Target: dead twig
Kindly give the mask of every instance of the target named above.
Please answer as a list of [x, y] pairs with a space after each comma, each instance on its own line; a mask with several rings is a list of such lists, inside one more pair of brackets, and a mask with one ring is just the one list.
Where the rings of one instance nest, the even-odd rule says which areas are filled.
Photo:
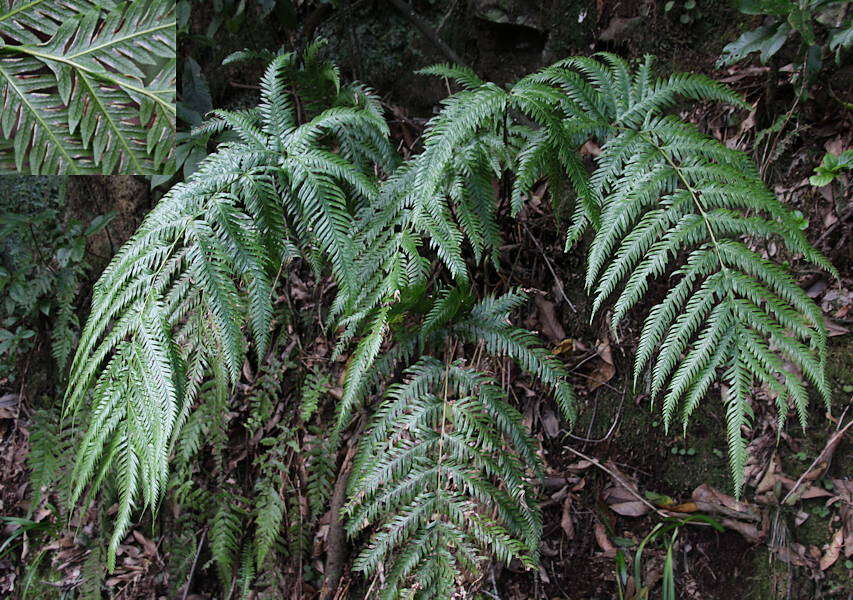
[[186, 584], [182, 596], [182, 600], [186, 600], [194, 574], [200, 554], [206, 536], [207, 530], [206, 528], [202, 533], [201, 537], [199, 541], [192, 565], [188, 575]]
[[455, 51], [440, 39], [434, 30], [413, 11], [412, 7], [402, 0], [390, 0], [390, 3], [405, 17], [422, 32], [425, 37], [452, 62], [467, 68], [467, 64], [457, 55]]
[[326, 540], [326, 559], [324, 571], [324, 579], [320, 595], [320, 600], [334, 600], [347, 558], [347, 545], [343, 519], [341, 514], [346, 498], [346, 492], [350, 471], [350, 464], [355, 451], [354, 444], [348, 450], [342, 463], [339, 476], [335, 484], [330, 504], [330, 514], [329, 529]]
[[586, 460], [610, 475], [632, 495], [638, 500], [662, 518], [666, 518], [669, 516], [666, 513], [656, 507], [639, 494], [633, 490], [631, 484], [627, 482], [619, 475], [604, 465], [595, 458], [587, 455], [568, 446], [565, 446], [569, 451], [584, 460]]
[[526, 224], [522, 223], [523, 227], [534, 243], [540, 252], [549, 271], [554, 279], [561, 296], [574, 312], [578, 312], [576, 308], [566, 295], [564, 290], [564, 286], [562, 280], [557, 275], [545, 251], [539, 241], [530, 231]]
[[846, 433], [853, 423], [852, 420], [842, 427], [839, 420], [839, 427], [834, 434], [830, 437], [821, 453], [814, 459], [810, 465], [801, 475], [780, 503], [784, 505], [793, 497], [795, 497], [795, 493], [807, 476], [811, 474], [817, 465], [822, 461], [826, 463], [823, 468], [824, 472], [829, 467], [829, 463], [836, 448]]

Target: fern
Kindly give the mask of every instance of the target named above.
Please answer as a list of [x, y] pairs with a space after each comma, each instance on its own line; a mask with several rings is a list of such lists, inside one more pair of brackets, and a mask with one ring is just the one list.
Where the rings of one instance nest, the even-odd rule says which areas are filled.
[[[120, 467], [125, 488], [121, 498], [117, 533], [110, 550], [114, 552], [134, 502], [140, 494], [146, 506], [155, 507], [168, 472], [167, 462], [170, 448], [192, 406], [204, 371], [209, 368], [221, 390], [236, 382], [247, 351], [241, 325], [247, 324], [253, 335], [258, 356], [264, 356], [268, 343], [271, 312], [271, 283], [290, 239], [305, 249], [324, 251], [343, 288], [353, 293], [357, 285], [347, 267], [352, 262], [348, 203], [359, 203], [375, 195], [375, 184], [344, 159], [326, 149], [331, 129], [351, 123], [386, 131], [368, 106], [332, 107], [299, 126], [278, 77], [292, 56], [284, 54], [272, 62], [264, 78], [260, 108], [238, 113], [219, 111], [208, 128], [233, 128], [242, 141], [221, 146], [188, 182], [172, 188], [102, 275], [94, 291], [92, 312], [85, 326], [72, 368], [67, 397], [68, 410], [77, 410], [97, 377], [92, 416], [75, 471], [76, 486], [71, 500], [77, 499], [98, 465], [106, 469], [114, 460]], [[279, 194], [288, 194], [287, 214], [281, 216]], [[284, 240], [272, 234], [289, 218]], [[237, 283], [231, 277], [240, 272]]]
[[311, 520], [315, 521], [321, 516], [332, 494], [336, 474], [335, 453], [328, 440], [323, 435], [322, 430], [311, 430], [315, 435], [308, 448], [308, 465], [307, 497]]
[[255, 508], [255, 524], [256, 528], [255, 541], [255, 563], [258, 569], [262, 568], [265, 559], [278, 538], [285, 511], [284, 501], [274, 481], [270, 479], [265, 479], [258, 485]]
[[449, 598], [457, 588], [462, 571], [477, 572], [483, 548], [506, 563], [516, 557], [529, 567], [536, 564], [541, 521], [535, 494], [525, 470], [539, 468], [538, 462], [532, 464], [505, 449], [506, 441], [523, 440], [525, 457], [534, 455], [533, 443], [521, 425], [521, 415], [507, 404], [500, 389], [489, 379], [474, 371], [426, 357], [407, 370], [407, 382], [389, 389], [385, 403], [380, 406], [364, 439], [351, 477], [348, 530], [351, 535], [373, 524], [379, 529], [356, 559], [353, 567], [370, 576], [385, 564], [382, 598], [399, 598], [408, 588], [414, 598]]
[[76, 590], [77, 596], [81, 600], [101, 600], [103, 596], [102, 589], [104, 578], [104, 570], [102, 546], [98, 545], [102, 541], [96, 540], [97, 542], [85, 558], [80, 570], [81, 574], [80, 583]]
[[785, 270], [763, 258], [740, 239], [744, 236], [777, 237], [794, 253], [835, 275], [833, 267], [806, 241], [790, 212], [767, 190], [751, 160], [664, 111], [680, 98], [726, 101], [743, 107], [743, 101], [719, 84], [699, 75], [676, 74], [666, 79], [652, 79], [649, 56], [633, 74], [625, 61], [605, 53], [601, 62], [580, 58], [565, 60], [530, 79], [560, 87], [566, 93], [565, 111], [578, 119], [603, 148], [594, 171], [581, 191], [592, 201], [589, 209], [581, 200], [579, 223], [595, 225], [589, 256], [585, 282], [593, 297], [593, 316], [611, 295], [615, 297], [610, 322], [614, 332], [620, 320], [646, 296], [652, 279], [668, 274], [675, 276], [663, 301], [653, 305], [644, 323], [637, 350], [635, 382], [650, 364], [652, 398], [662, 396], [664, 424], [670, 426], [680, 405], [683, 429], [714, 381], [723, 381], [729, 390], [723, 394], [732, 475], [737, 493], [742, 488], [747, 446], [740, 429], [749, 423], [748, 397], [755, 381], [767, 386], [776, 397], [780, 421], [784, 421], [791, 403], [805, 428], [808, 400], [805, 381], [809, 380], [828, 405], [830, 396], [823, 370], [826, 336], [822, 313]]
[[[513, 143], [511, 129], [504, 125], [508, 145], [518, 144], [511, 208], [516, 213], [535, 182], [547, 177], [557, 187], [567, 179], [578, 198], [567, 238], [567, 251], [588, 228], [594, 230], [585, 282], [593, 297], [593, 317], [613, 295], [612, 329], [648, 293], [650, 281], [667, 273], [678, 276], [664, 301], [652, 307], [641, 334], [635, 366], [635, 383], [650, 363], [652, 397], [663, 396], [664, 423], [669, 427], [680, 404], [683, 427], [714, 381], [726, 382], [724, 398], [732, 472], [736, 491], [741, 489], [746, 446], [740, 429], [750, 421], [747, 397], [755, 382], [765, 384], [776, 395], [780, 421], [785, 419], [791, 403], [805, 426], [808, 400], [804, 381], [809, 380], [828, 404], [830, 398], [823, 371], [826, 336], [821, 312], [783, 269], [763, 258], [739, 239], [744, 236], [777, 237], [794, 253], [834, 274], [834, 269], [804, 238], [790, 212], [765, 188], [752, 161], [666, 112], [681, 99], [721, 101], [746, 106], [736, 94], [705, 76], [679, 73], [662, 80], [652, 77], [653, 61], [647, 56], [634, 72], [626, 62], [606, 52], [599, 59], [569, 58], [519, 81], [505, 94], [459, 70], [446, 67], [433, 68], [429, 73], [452, 77], [468, 88], [445, 102], [445, 112], [436, 119], [424, 156], [436, 145], [431, 166], [418, 182], [426, 190], [440, 177], [432, 172], [451, 163], [449, 147], [459, 148], [493, 132], [500, 110], [515, 109], [537, 123], [537, 128], [518, 132], [520, 140]], [[579, 157], [580, 145], [592, 138], [603, 148], [590, 174]], [[786, 367], [786, 360], [796, 365], [796, 372]]]
[[162, 0], [131, 0], [123, 4], [106, 0], [73, 0], [66, 2], [10, 0], [0, 5], [0, 34], [8, 41], [0, 47], [0, 95], [4, 111], [0, 123], [0, 169], [33, 174], [135, 173], [140, 174], [169, 173], [174, 171], [173, 147], [175, 124], [175, 4]]
[[211, 554], [217, 568], [217, 572], [224, 589], [229, 588], [234, 574], [234, 570], [238, 564], [242, 535], [242, 524], [243, 510], [236, 504], [234, 494], [229, 493], [221, 498], [210, 525], [209, 533]]
[[317, 411], [321, 399], [329, 386], [329, 380], [328, 376], [313, 370], [307, 375], [302, 387], [300, 411], [300, 417], [302, 421], [308, 422]]
[[63, 463], [62, 459], [63, 453], [67, 446], [63, 441], [63, 437], [59, 427], [59, 423], [54, 412], [47, 409], [41, 409], [33, 412], [29, 439], [30, 449], [26, 459], [31, 472], [29, 482], [31, 487], [30, 500], [30, 514], [38, 507], [43, 497], [43, 490], [48, 489], [54, 482], [58, 472]]
[[[681, 99], [743, 103], [733, 92], [705, 77], [685, 73], [654, 79], [650, 57], [634, 68], [613, 55], [567, 59], [504, 88], [483, 82], [468, 70], [445, 65], [426, 70], [462, 84], [427, 127], [423, 152], [399, 164], [376, 98], [362, 85], [342, 86], [336, 69], [318, 58], [318, 45], [304, 53], [271, 56], [256, 109], [214, 112], [198, 133], [231, 132], [233, 141], [222, 143], [188, 180], [169, 191], [101, 276], [71, 369], [66, 414], [90, 405], [87, 429], [78, 451], [71, 502], [111, 473], [118, 489], [118, 513], [108, 555], [109, 565], [137, 507], [156, 508], [169, 481], [169, 457], [174, 452], [180, 473], [175, 493], [191, 499], [191, 464], [205, 440], [214, 437], [214, 468], [223, 472], [228, 404], [248, 357], [265, 361], [273, 327], [273, 286], [292, 260], [301, 259], [337, 286], [327, 319], [337, 339], [334, 358], [349, 352], [333, 427], [311, 426], [302, 440], [283, 424], [265, 430], [284, 390], [275, 371], [261, 369], [245, 426], [265, 450], [253, 462], [253, 503], [223, 495], [210, 530], [211, 549], [225, 586], [239, 569], [240, 585], [246, 590], [280, 542], [297, 555], [305, 554], [330, 492], [344, 432], [358, 410], [375, 413], [360, 443], [348, 489], [348, 531], [368, 538], [354, 565], [375, 580], [384, 597], [448, 598], [491, 557], [535, 567], [541, 530], [535, 493], [541, 465], [528, 432], [489, 374], [494, 361], [507, 358], [554, 396], [566, 419], [574, 419], [574, 396], [566, 370], [533, 333], [511, 324], [511, 316], [527, 299], [520, 291], [477, 297], [472, 284], [484, 260], [499, 266], [502, 220], [518, 213], [537, 181], [548, 179], [554, 203], [576, 196], [567, 234], [567, 250], [589, 232], [586, 284], [593, 298], [593, 316], [611, 304], [613, 330], [645, 298], [654, 299], [651, 281], [669, 277], [668, 288], [644, 320], [637, 351], [635, 383], [649, 370], [652, 398], [662, 397], [665, 424], [670, 426], [679, 410], [683, 428], [715, 382], [721, 385], [735, 490], [741, 489], [750, 393], [757, 382], [774, 392], [781, 420], [792, 405], [804, 425], [810, 384], [828, 401], [824, 373], [826, 337], [821, 313], [785, 270], [759, 255], [744, 238], [779, 237], [790, 252], [834, 273], [830, 264], [806, 242], [786, 208], [764, 187], [751, 161], [671, 114]], [[325, 412], [317, 403], [332, 373], [311, 372], [287, 414], [303, 426]], [[308, 508], [286, 475], [285, 451], [307, 454]], [[590, 173], [579, 150], [588, 139], [603, 149]], [[477, 356], [476, 369], [464, 366], [465, 356]]]

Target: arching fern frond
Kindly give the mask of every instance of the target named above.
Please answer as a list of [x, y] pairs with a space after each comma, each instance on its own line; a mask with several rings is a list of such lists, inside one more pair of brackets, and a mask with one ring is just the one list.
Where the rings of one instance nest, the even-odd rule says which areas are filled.
[[94, 290], [92, 309], [72, 365], [67, 395], [67, 411], [74, 412], [86, 400], [89, 389], [95, 387], [92, 417], [78, 456], [72, 502], [76, 501], [97, 472], [117, 468], [122, 488], [116, 531], [110, 546], [110, 560], [128, 525], [131, 511], [140, 498], [145, 506], [155, 508], [166, 483], [170, 450], [195, 400], [200, 381], [210, 373], [222, 397], [237, 381], [248, 349], [244, 326], [251, 332], [257, 356], [264, 357], [268, 343], [272, 308], [272, 285], [290, 246], [328, 261], [343, 293], [354, 295], [359, 286], [350, 267], [355, 256], [349, 231], [354, 212], [376, 195], [376, 182], [332, 150], [334, 128], [354, 124], [364, 129], [374, 127], [378, 139], [386, 132], [373, 111], [357, 106], [331, 108], [298, 125], [284, 85], [275, 82], [288, 58], [285, 54], [273, 60], [265, 76], [260, 108], [237, 114], [220, 111], [215, 118], [238, 133], [242, 141], [221, 145], [186, 183], [177, 184], [159, 203], [103, 273]]
[[391, 387], [362, 442], [350, 481], [348, 532], [352, 535], [373, 524], [380, 527], [355, 560], [354, 567], [370, 577], [384, 564], [381, 598], [451, 598], [466, 574], [477, 574], [483, 550], [507, 563], [514, 557], [530, 568], [537, 563], [541, 518], [527, 469], [539, 468], [532, 441], [521, 424], [521, 415], [507, 403], [500, 388], [482, 374], [462, 367], [459, 363], [447, 364], [427, 356], [406, 371], [406, 382]]
[[[508, 93], [491, 82], [458, 93], [444, 100], [441, 112], [429, 122], [424, 133], [424, 150], [414, 159], [406, 178], [405, 201], [411, 208], [408, 218], [415, 230], [429, 239], [429, 244], [457, 281], [468, 281], [468, 273], [462, 255], [462, 243], [468, 239], [478, 259], [485, 249], [496, 253], [499, 239], [496, 225], [497, 197], [490, 184], [510, 161], [502, 136], [505, 123]], [[424, 72], [438, 73], [446, 70], [439, 68]], [[467, 84], [477, 83], [468, 76]]]
[[584, 226], [598, 222], [589, 252], [586, 285], [593, 294], [593, 314], [612, 296], [616, 297], [610, 322], [614, 330], [623, 317], [647, 296], [651, 281], [668, 273], [676, 277], [663, 301], [653, 306], [642, 328], [635, 365], [635, 381], [651, 363], [651, 397], [663, 396], [664, 425], [670, 425], [680, 404], [683, 427], [714, 382], [723, 381], [728, 389], [724, 394], [732, 473], [738, 493], [741, 489], [746, 455], [741, 428], [750, 421], [747, 398], [754, 382], [765, 384], [776, 395], [780, 419], [784, 420], [791, 403], [805, 426], [808, 380], [827, 403], [830, 395], [823, 372], [826, 332], [821, 312], [784, 269], [767, 260], [740, 240], [745, 237], [779, 238], [790, 251], [834, 274], [834, 268], [806, 241], [790, 212], [767, 190], [751, 160], [664, 111], [682, 98], [722, 101], [744, 105], [738, 97], [719, 84], [701, 75], [677, 74], [665, 79], [652, 79], [650, 57], [632, 74], [626, 61], [605, 53], [601, 61], [585, 58], [567, 59], [533, 77], [561, 88], [567, 96], [562, 106], [568, 115], [580, 115], [602, 147], [594, 171], [579, 194], [594, 201], [590, 210], [582, 199], [576, 217]]

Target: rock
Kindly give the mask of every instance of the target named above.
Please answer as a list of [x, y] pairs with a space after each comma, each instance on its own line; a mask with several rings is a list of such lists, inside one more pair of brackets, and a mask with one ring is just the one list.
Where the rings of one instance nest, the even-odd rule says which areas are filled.
[[643, 18], [639, 17], [626, 18], [620, 17], [613, 17], [606, 29], [602, 31], [598, 38], [601, 41], [607, 42], [620, 41], [629, 35], [631, 31], [641, 24]]
[[540, 3], [531, 3], [518, 0], [470, 0], [474, 14], [479, 18], [494, 23], [521, 26], [537, 30], [541, 32], [545, 31], [542, 9]]

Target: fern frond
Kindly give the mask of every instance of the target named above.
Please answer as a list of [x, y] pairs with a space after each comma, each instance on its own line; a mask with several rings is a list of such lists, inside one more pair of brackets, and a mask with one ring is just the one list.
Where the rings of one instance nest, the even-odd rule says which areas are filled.
[[[460, 208], [473, 217], [470, 207], [466, 210], [461, 192], [467, 184], [477, 197], [474, 202], [483, 219], [494, 222], [497, 205], [494, 192], [489, 189], [491, 181], [499, 172], [508, 157], [498, 161], [495, 165], [484, 163], [481, 159], [500, 156], [504, 151], [503, 144], [489, 144], [490, 134], [503, 130], [508, 98], [506, 91], [491, 83], [486, 83], [453, 95], [444, 101], [441, 112], [430, 121], [424, 133], [424, 151], [415, 158], [409, 174], [407, 203], [411, 205], [410, 219], [416, 230], [428, 236], [431, 246], [456, 280], [464, 283], [468, 278], [467, 269], [462, 258], [462, 242], [467, 236], [479, 255], [483, 245], [478, 231], [471, 237], [472, 227], [465, 225], [464, 216], [457, 223], [448, 200], [456, 200], [452, 205], [457, 213]], [[426, 71], [431, 73], [448, 72], [448, 68], [439, 66]], [[460, 152], [467, 148], [468, 156], [460, 161]], [[464, 185], [456, 184], [456, 192], [450, 192], [460, 178]], [[468, 76], [469, 83], [476, 83]]]
[[[588, 189], [601, 215], [589, 253], [586, 282], [593, 295], [593, 315], [611, 297], [615, 297], [611, 325], [614, 330], [626, 313], [647, 297], [651, 280], [671, 273], [676, 278], [664, 300], [652, 307], [642, 329], [635, 366], [635, 382], [648, 364], [652, 364], [651, 396], [662, 396], [664, 423], [669, 427], [680, 404], [683, 428], [713, 383], [722, 379], [730, 383], [725, 408], [735, 490], [740, 492], [745, 451], [741, 428], [750, 422], [747, 399], [753, 383], [760, 382], [779, 394], [780, 414], [786, 414], [788, 402], [794, 405], [804, 426], [807, 401], [805, 381], [810, 381], [827, 403], [830, 398], [822, 367], [826, 333], [821, 312], [783, 269], [760, 256], [739, 240], [744, 236], [776, 237], [792, 252], [833, 273], [834, 269], [803, 237], [786, 208], [766, 189], [751, 160], [665, 112], [680, 98], [723, 101], [743, 106], [743, 101], [723, 86], [703, 76], [683, 73], [652, 81], [649, 57], [633, 76], [626, 61], [605, 53], [601, 62], [585, 58], [568, 59], [543, 72], [539, 79], [568, 86], [567, 112], [582, 111], [594, 126], [589, 132], [603, 142]], [[593, 222], [593, 212], [584, 208], [579, 215], [585, 225]], [[797, 373], [783, 366], [786, 360], [796, 365]]]
[[116, 7], [116, 3], [111, 0], [69, 0], [59, 3], [48, 0], [6, 0], [0, 7], [0, 32], [5, 38], [14, 40], [22, 44], [38, 45], [42, 42], [37, 32], [47, 37], [53, 36], [63, 24], [73, 20], [83, 14], [99, 9], [110, 10]]
[[258, 569], [262, 568], [265, 558], [279, 537], [281, 527], [285, 512], [284, 501], [273, 481], [265, 480], [256, 491], [255, 516], [255, 533], [254, 544], [255, 554], [254, 559]]
[[521, 368], [549, 388], [552, 392], [558, 405], [566, 419], [573, 422], [575, 418], [575, 397], [573, 388], [568, 381], [568, 374], [561, 362], [542, 346], [538, 337], [529, 331], [509, 324], [509, 313], [526, 300], [526, 295], [519, 292], [510, 292], [498, 297], [487, 297], [474, 306], [468, 315], [458, 320], [449, 328], [463, 339], [476, 342], [481, 340], [492, 355], [512, 358]]
[[[145, 507], [155, 508], [168, 479], [168, 457], [192, 408], [205, 372], [213, 375], [217, 400], [225, 410], [228, 389], [236, 384], [249, 348], [244, 328], [249, 330], [259, 359], [265, 355], [272, 318], [272, 283], [295, 246], [304, 254], [315, 253], [329, 264], [344, 296], [356, 298], [359, 287], [351, 267], [356, 256], [349, 230], [353, 215], [376, 196], [376, 182], [340, 155], [333, 154], [335, 129], [354, 125], [375, 130], [375, 137], [383, 137], [388, 127], [377, 125], [374, 107], [332, 107], [303, 124], [295, 124], [291, 103], [283, 97], [286, 84], [277, 81], [286, 70], [287, 57], [272, 62], [264, 77], [261, 107], [239, 113], [218, 112], [216, 118], [239, 133], [241, 141], [221, 145], [185, 183], [178, 184], [164, 197], [111, 262], [95, 286], [92, 309], [72, 364], [66, 399], [66, 414], [73, 414], [86, 402], [89, 389], [95, 388], [92, 416], [78, 454], [72, 502], [76, 502], [96, 474], [114, 469], [124, 486], [119, 509], [120, 524], [126, 528], [132, 509], [140, 499]], [[117, 531], [110, 548], [114, 552], [123, 531]], [[182, 452], [186, 459], [195, 451], [191, 445]]]
[[230, 498], [222, 498], [218, 504], [218, 508], [211, 522], [208, 535], [210, 542], [210, 549], [222, 585], [227, 589], [230, 585], [238, 559], [241, 545], [243, 522], [242, 509], [235, 504], [235, 499], [232, 495]]
[[[175, 122], [175, 5], [159, 0], [137, 0], [117, 5], [110, 2], [82, 2], [77, 0], [50, 7], [44, 2], [14, 2], [5, 14], [0, 14], [0, 31], [6, 31], [15, 22], [21, 29], [10, 36], [23, 42], [19, 45], [7, 44], [0, 49], [0, 88], [5, 116], [0, 122], [0, 132], [15, 143], [0, 154], [0, 165], [14, 161], [15, 171], [34, 173], [125, 173], [154, 174], [174, 171], [173, 153]], [[50, 39], [42, 44], [39, 35]]]
[[330, 383], [328, 376], [320, 371], [312, 370], [306, 377], [301, 390], [300, 419], [305, 422], [309, 421], [318, 409], [321, 399], [325, 394], [329, 387]]
[[521, 424], [521, 416], [504, 401], [502, 391], [487, 377], [459, 366], [426, 357], [406, 371], [407, 382], [391, 387], [363, 441], [351, 475], [347, 530], [352, 535], [372, 524], [379, 528], [355, 560], [354, 567], [368, 575], [385, 565], [382, 598], [414, 597], [419, 598], [450, 597], [461, 582], [463, 570], [470, 573], [478, 570], [483, 550], [505, 562], [517, 557], [530, 568], [537, 561], [541, 516], [525, 469], [538, 466], [532, 441]]
[[62, 458], [66, 448], [60, 428], [60, 424], [53, 411], [46, 409], [33, 411], [29, 440], [30, 449], [27, 455], [27, 465], [31, 471], [29, 482], [31, 488], [30, 497], [30, 512], [36, 509], [42, 500], [44, 491], [48, 489], [55, 480], [59, 469], [62, 464]]
[[456, 81], [460, 85], [471, 91], [485, 84], [483, 80], [479, 78], [473, 70], [467, 67], [448, 63], [432, 65], [421, 69], [416, 72], [418, 74], [442, 77]]

